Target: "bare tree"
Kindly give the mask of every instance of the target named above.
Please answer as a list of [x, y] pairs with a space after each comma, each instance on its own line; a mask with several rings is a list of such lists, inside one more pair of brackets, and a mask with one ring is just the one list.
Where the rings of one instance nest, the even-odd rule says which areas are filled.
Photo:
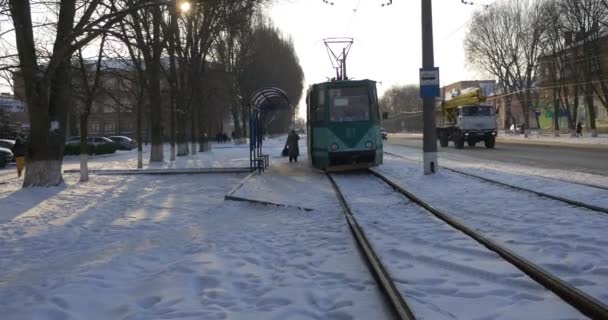
[[[580, 72], [578, 73], [580, 77], [576, 79], [581, 85], [584, 95], [585, 106], [589, 124], [593, 137], [597, 136], [595, 107], [594, 104], [594, 94], [599, 91], [594, 85], [595, 80], [600, 88], [608, 89], [603, 79], [597, 79], [601, 69], [600, 46], [599, 42], [601, 21], [605, 21], [607, 12], [605, 7], [597, 0], [562, 0], [560, 4], [566, 27], [570, 32], [574, 34], [574, 44], [571, 51], [574, 56], [574, 65]], [[577, 84], [575, 89], [578, 90]], [[601, 99], [602, 95], [598, 95]]]
[[91, 82], [91, 76], [89, 68], [85, 62], [82, 52], [80, 48], [77, 51], [77, 55], [81, 80], [79, 83], [82, 89], [82, 93], [83, 107], [80, 114], [80, 182], [86, 182], [89, 180], [88, 169], [88, 146], [87, 142], [88, 132], [88, 121], [91, 111], [92, 106], [98, 94], [98, 90], [100, 86], [100, 82], [102, 71], [102, 66], [104, 54], [104, 47], [106, 39], [105, 34], [102, 36], [97, 58], [92, 75], [93, 78]]
[[[65, 0], [54, 2], [32, 2], [28, 0], [9, 0], [10, 16], [13, 23], [20, 69], [20, 74], [23, 79], [25, 95], [31, 127], [28, 151], [26, 172], [23, 186], [51, 186], [63, 183], [61, 171], [68, 111], [71, 106], [71, 57], [76, 51], [97, 38], [115, 23], [124, 17], [125, 12], [112, 10], [113, 0]], [[32, 16], [35, 9], [31, 4], [58, 12], [56, 20], [45, 22], [43, 26], [50, 26], [44, 34], [45, 39], [51, 39], [50, 46], [38, 45], [33, 30], [39, 26], [34, 23]], [[49, 21], [54, 16], [48, 16]]]
[[[498, 78], [499, 85], [509, 96], [514, 95], [518, 100], [522, 108], [525, 128], [529, 129], [530, 108], [533, 103], [534, 93], [533, 93], [539, 58], [542, 53], [542, 39], [544, 28], [541, 1], [516, 0], [508, 2], [498, 2], [483, 11], [476, 13], [472, 21], [465, 39], [465, 49], [469, 62], [479, 68], [488, 72]], [[507, 113], [510, 114], [510, 104], [507, 100]]]
[[[245, 64], [239, 80], [240, 90], [240, 96], [244, 99], [248, 99], [253, 92], [259, 88], [272, 86], [281, 88], [286, 92], [292, 102], [299, 101], [303, 91], [303, 83], [304, 75], [291, 39], [285, 37], [268, 21], [261, 18], [254, 28], [252, 40], [250, 44], [252, 51]], [[293, 122], [295, 109], [291, 112], [282, 113], [266, 118], [265, 125], [267, 132], [285, 132]], [[247, 103], [242, 103], [243, 107], [247, 107]]]

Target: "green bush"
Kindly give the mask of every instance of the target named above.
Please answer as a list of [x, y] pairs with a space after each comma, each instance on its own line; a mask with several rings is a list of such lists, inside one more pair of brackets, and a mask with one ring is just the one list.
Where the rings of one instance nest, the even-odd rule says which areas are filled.
[[[107, 143], [109, 144], [96, 145], [98, 146], [88, 144], [87, 148], [88, 154], [91, 155], [98, 155], [115, 153], [117, 149], [115, 145]], [[64, 155], [80, 155], [80, 144], [71, 144], [65, 146]]]

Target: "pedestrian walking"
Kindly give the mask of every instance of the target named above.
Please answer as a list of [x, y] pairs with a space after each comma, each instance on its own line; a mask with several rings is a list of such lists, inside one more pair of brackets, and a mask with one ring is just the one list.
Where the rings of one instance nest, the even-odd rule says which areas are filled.
[[578, 137], [582, 136], [582, 123], [583, 122], [579, 121], [576, 126], [576, 136]]
[[296, 130], [291, 130], [290, 134], [288, 136], [285, 147], [288, 149], [288, 154], [290, 163], [293, 161], [297, 162], [297, 158], [299, 155], [299, 151], [298, 140], [300, 139], [299, 135], [294, 131]]
[[25, 165], [26, 146], [22, 139], [18, 136], [14, 144], [11, 149], [15, 158], [17, 169], [18, 177], [21, 177], [23, 169]]

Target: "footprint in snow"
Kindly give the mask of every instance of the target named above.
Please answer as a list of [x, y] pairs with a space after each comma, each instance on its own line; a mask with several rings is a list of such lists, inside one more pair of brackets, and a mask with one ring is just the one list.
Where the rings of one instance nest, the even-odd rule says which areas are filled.
[[220, 282], [217, 278], [208, 276], [200, 276], [196, 278], [195, 277], [193, 285], [196, 295], [200, 295], [204, 292], [203, 291], [216, 288], [220, 286]]
[[157, 296], [148, 296], [138, 300], [137, 303], [141, 308], [148, 309], [152, 307], [158, 303], [162, 300], [161, 297]]
[[65, 299], [58, 297], [54, 297], [50, 299], [52, 303], [53, 303], [59, 307], [60, 309], [65, 310], [69, 309], [69, 305]]

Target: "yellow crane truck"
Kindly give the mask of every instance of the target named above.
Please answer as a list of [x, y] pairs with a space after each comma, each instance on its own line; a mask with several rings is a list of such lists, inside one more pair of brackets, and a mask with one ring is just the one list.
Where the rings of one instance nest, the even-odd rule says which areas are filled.
[[440, 143], [441, 147], [448, 147], [449, 141], [453, 141], [455, 148], [460, 149], [464, 148], [465, 141], [470, 147], [474, 147], [476, 143], [483, 141], [486, 148], [494, 148], [497, 134], [496, 123], [496, 114], [494, 106], [484, 103], [486, 98], [480, 88], [469, 88], [461, 91], [460, 95], [448, 100], [442, 100], [440, 108], [440, 113], [436, 113], [437, 117], [437, 136]]

